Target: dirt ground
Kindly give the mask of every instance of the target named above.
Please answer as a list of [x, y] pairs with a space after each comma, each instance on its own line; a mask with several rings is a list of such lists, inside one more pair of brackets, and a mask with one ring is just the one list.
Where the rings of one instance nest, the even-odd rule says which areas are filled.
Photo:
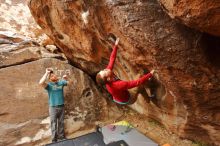
[[[143, 115], [141, 115], [130, 109], [126, 107], [121, 107], [119, 108], [120, 112], [114, 114], [116, 118], [109, 118], [109, 120], [101, 121], [97, 122], [97, 125], [102, 126], [116, 122], [118, 122], [124, 120], [129, 122], [130, 123], [142, 133], [159, 144], [161, 146], [165, 144], [170, 144], [170, 146], [208, 146], [208, 145], [200, 143], [201, 142], [193, 142], [189, 140], [179, 138], [177, 135], [170, 132], [161, 125], [161, 124], [154, 120], [150, 119]], [[72, 134], [68, 134], [66, 138], [72, 138], [80, 136], [89, 133], [94, 132], [96, 127], [95, 125], [87, 125], [87, 126], [83, 128]], [[50, 139], [46, 139], [41, 141], [35, 141], [37, 142], [30, 144], [32, 145], [37, 145], [35, 146], [43, 145], [47, 143], [50, 143]], [[110, 109], [109, 112], [115, 112]], [[27, 145], [22, 145], [25, 146]]]
[[145, 116], [137, 113], [134, 111], [124, 107], [120, 109], [124, 110], [123, 111], [123, 114], [118, 118], [116, 120], [112, 120], [106, 121], [102, 123], [104, 125], [120, 121], [124, 120], [129, 122], [130, 123], [142, 133], [156, 142], [162, 146], [162, 145], [166, 144], [170, 144], [170, 146], [209, 146], [198, 142], [193, 142], [189, 140], [179, 138], [177, 135], [170, 132], [162, 125], [158, 122], [154, 120], [150, 119], [149, 119]]
[[[124, 120], [129, 122], [130, 123], [142, 133], [156, 142], [161, 146], [165, 144], [170, 144], [170, 146], [208, 146], [208, 145], [200, 143], [201, 142], [193, 142], [189, 140], [179, 138], [177, 135], [170, 132], [163, 126], [158, 122], [154, 120], [150, 119], [149, 120], [146, 116], [139, 114], [129, 108], [124, 107], [120, 108], [121, 112], [121, 113], [117, 115], [119, 117], [113, 120], [102, 121], [98, 124], [101, 126]], [[80, 131], [68, 136], [68, 138], [72, 138], [94, 131], [94, 128], [91, 124], [91, 127], [85, 127], [85, 129], [81, 129]]]
[[128, 121], [130, 123], [140, 131], [148, 137], [155, 141], [160, 145], [169, 144], [172, 146], [201, 146], [203, 145], [189, 140], [179, 138], [178, 136], [172, 133], [167, 130], [158, 122], [154, 120], [150, 119], [146, 120], [147, 118], [143, 115], [141, 115], [130, 110], [125, 111], [126, 113], [120, 118], [118, 119], [119, 121], [124, 120]]

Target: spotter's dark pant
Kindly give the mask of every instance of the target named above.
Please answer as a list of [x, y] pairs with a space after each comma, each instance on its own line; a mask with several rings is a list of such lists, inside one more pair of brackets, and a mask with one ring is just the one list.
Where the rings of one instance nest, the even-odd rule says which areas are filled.
[[60, 105], [58, 106], [50, 106], [49, 109], [50, 120], [51, 128], [52, 138], [52, 142], [56, 142], [59, 139], [63, 139], [65, 138], [64, 129], [64, 105]]

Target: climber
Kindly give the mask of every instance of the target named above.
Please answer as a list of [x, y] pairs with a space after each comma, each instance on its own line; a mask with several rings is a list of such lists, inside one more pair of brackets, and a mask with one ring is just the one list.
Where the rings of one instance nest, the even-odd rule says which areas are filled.
[[[64, 75], [62, 79], [59, 80], [56, 74], [50, 69], [46, 69], [46, 72], [41, 79], [40, 78], [39, 84], [47, 90], [49, 97], [49, 110], [50, 120], [51, 126], [52, 140], [53, 143], [58, 141], [65, 140], [64, 127], [64, 102], [63, 87], [68, 85], [69, 84], [67, 80], [67, 75]], [[49, 81], [50, 82], [46, 83], [46, 80], [49, 76]]]
[[136, 101], [135, 97], [130, 96], [128, 89], [130, 89], [138, 86], [142, 84], [147, 80], [152, 77], [155, 71], [153, 70], [149, 73], [144, 75], [140, 78], [136, 80], [130, 81], [123, 81], [119, 79], [118, 78], [114, 73], [112, 70], [113, 68], [116, 57], [117, 51], [117, 47], [119, 42], [119, 38], [117, 38], [114, 45], [113, 50], [111, 54], [109, 63], [107, 67], [103, 70], [97, 73], [96, 78], [97, 83], [101, 85], [106, 85], [106, 88], [111, 95], [112, 95], [113, 101], [119, 104], [131, 104]]

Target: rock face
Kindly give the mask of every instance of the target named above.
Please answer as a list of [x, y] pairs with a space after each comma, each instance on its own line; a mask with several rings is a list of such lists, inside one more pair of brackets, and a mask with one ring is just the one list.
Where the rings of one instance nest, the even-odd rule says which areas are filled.
[[[27, 5], [27, 4], [26, 0], [1, 0], [0, 3], [0, 19], [1, 23], [0, 24], [0, 37], [2, 33], [8, 35], [6, 36], [13, 35], [11, 36], [18, 35], [21, 37], [27, 39], [33, 39], [39, 43], [43, 45], [53, 44], [53, 42], [44, 34], [42, 30], [36, 23], [33, 18]], [[1, 39], [0, 42], [1, 44]]]
[[[37, 23], [44, 29], [46, 34], [58, 45], [72, 63], [86, 72], [93, 76], [107, 65], [112, 43], [107, 37], [115, 35], [121, 39], [117, 58], [114, 71], [121, 79], [126, 80], [136, 79], [143, 73], [143, 69], [149, 70], [156, 68], [159, 72], [159, 80], [152, 80], [146, 87], [150, 88], [157, 98], [155, 101], [149, 102], [146, 92], [143, 88], [132, 92], [138, 96], [138, 101], [131, 107], [134, 109], [159, 121], [172, 131], [182, 137], [206, 142], [215, 145], [220, 145], [220, 126], [218, 121], [220, 120], [220, 88], [219, 83], [220, 79], [219, 64], [219, 60], [216, 54], [220, 52], [218, 48], [219, 42], [219, 38], [203, 34], [176, 23], [168, 16], [164, 12], [156, 0], [106, 0], [92, 1], [78, 0], [74, 1], [50, 0], [41, 1], [37, 0], [29, 0], [29, 8]], [[201, 14], [206, 10], [198, 7]], [[218, 17], [213, 16], [214, 22], [218, 21]], [[201, 27], [207, 25], [206, 23], [202, 23]], [[188, 5], [189, 10], [192, 7]]]
[[[1, 0], [0, 9], [1, 16], [0, 17], [1, 22], [0, 27], [0, 31], [9, 31], [14, 33], [18, 33], [21, 35], [28, 37], [34, 37], [34, 32], [33, 30], [39, 29], [37, 24], [34, 21], [26, 4], [26, 1], [24, 0]], [[30, 31], [31, 30], [33, 31]]]
[[[61, 76], [69, 73], [71, 82], [73, 83], [64, 88], [66, 111], [65, 118], [66, 134], [71, 134], [82, 127], [86, 127], [87, 124], [94, 124], [94, 122], [104, 119], [106, 116], [106, 102], [96, 87], [92, 79], [82, 71], [70, 65], [64, 60], [60, 54], [52, 54], [43, 47], [35, 45], [31, 42], [24, 42], [22, 41], [16, 44], [0, 44], [0, 78], [1, 82], [0, 86], [1, 90], [0, 97], [0, 145], [8, 146], [29, 143], [26, 145], [33, 145], [36, 141], [40, 142], [50, 137], [51, 132], [50, 132], [48, 112], [48, 96], [46, 91], [38, 85], [39, 80], [45, 72], [45, 69], [49, 67], [54, 69], [55, 73]], [[5, 43], [11, 40], [4, 40]]]
[[188, 0], [159, 0], [163, 7], [165, 11], [169, 14], [171, 18], [174, 18], [181, 21], [183, 23], [190, 27], [200, 30], [200, 31], [209, 33], [218, 36], [220, 36], [220, 23], [219, 25], [220, 17], [220, 1], [212, 0], [207, 1], [199, 0], [192, 0], [194, 1]]
[[[28, 63], [0, 69], [0, 78], [2, 83], [0, 86], [2, 90], [1, 93], [0, 121], [1, 133], [1, 145], [11, 145], [35, 141], [40, 139], [49, 137], [50, 135], [49, 123], [42, 123], [48, 116], [48, 96], [45, 90], [38, 85], [38, 81], [44, 73], [46, 67], [50, 67], [54, 68], [58, 75], [63, 75], [65, 72], [71, 74], [71, 79], [75, 82], [67, 87], [66, 87], [65, 91], [66, 113], [66, 117], [65, 121], [66, 125], [66, 134], [71, 133], [88, 123], [100, 120], [105, 116], [105, 100], [101, 96], [91, 79], [86, 74], [64, 62], [54, 59], [42, 59]], [[30, 139], [25, 141], [23, 137], [27, 137]], [[19, 142], [18, 139], [22, 139]]]
[[42, 36], [42, 30], [36, 23], [30, 13], [25, 0], [0, 0], [0, 22], [0, 79], [2, 80], [0, 98], [0, 146], [23, 145], [40, 145], [38, 144], [44, 145], [51, 142], [50, 135], [51, 134], [50, 130], [48, 112], [48, 96], [45, 90], [38, 86], [38, 82], [45, 71], [45, 67], [52, 67], [60, 75], [65, 73], [70, 73], [73, 84], [65, 88], [65, 93], [66, 109], [65, 120], [65, 131], [68, 136], [83, 128], [83, 129], [94, 128], [94, 123], [100, 120], [105, 119], [106, 115], [105, 100], [97, 89], [92, 79], [80, 70], [68, 64], [65, 56], [56, 46], [47, 44], [55, 44], [43, 32]]

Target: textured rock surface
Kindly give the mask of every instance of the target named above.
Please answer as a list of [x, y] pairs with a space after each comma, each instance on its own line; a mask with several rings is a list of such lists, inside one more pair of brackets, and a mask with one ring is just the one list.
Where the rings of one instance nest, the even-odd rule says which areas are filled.
[[[9, 31], [14, 33], [18, 33], [23, 35], [27, 37], [34, 37], [34, 33], [33, 30], [39, 29], [37, 24], [34, 21], [26, 4], [26, 0], [0, 0], [0, 15], [1, 13], [0, 20], [1, 22], [0, 27], [0, 31]], [[31, 30], [33, 31], [30, 31]]]
[[21, 64], [37, 60], [41, 58], [57, 58], [63, 60], [65, 60], [65, 56], [57, 50], [52, 52], [50, 48], [45, 48], [40, 46], [37, 42], [29, 40], [23, 40], [22, 38], [18, 37], [11, 37], [3, 35], [0, 35], [0, 68], [12, 66]]
[[[38, 82], [44, 72], [46, 67], [53, 67], [59, 74], [68, 71], [74, 81], [73, 85], [65, 89], [66, 97], [66, 102], [69, 102], [66, 106], [65, 124], [66, 128], [65, 132], [69, 135], [80, 129], [84, 129], [93, 127], [94, 122], [105, 118], [105, 109], [101, 109], [105, 106], [105, 102], [96, 88], [91, 78], [81, 71], [66, 63], [65, 57], [56, 46], [48, 45], [53, 43], [44, 33], [42, 36], [42, 31], [36, 23], [30, 13], [25, 0], [0, 0], [0, 79], [2, 80], [0, 98], [0, 146], [25, 145], [29, 146], [34, 144], [38, 145], [43, 141], [47, 143], [51, 142], [50, 135], [50, 131], [48, 113], [48, 98], [47, 94], [43, 89], [39, 87]], [[51, 58], [57, 58], [58, 60]]]
[[51, 59], [42, 59], [19, 65], [17, 65], [0, 69], [0, 77], [1, 83], [0, 87], [2, 90], [0, 94], [0, 128], [1, 126], [0, 135], [0, 145], [14, 145], [15, 143], [20, 144], [34, 141], [41, 140], [50, 136], [48, 113], [48, 96], [45, 90], [38, 85], [38, 81], [44, 73], [46, 67], [52, 67], [59, 76], [61, 76], [65, 73], [69, 73], [73, 82], [73, 84], [66, 87], [65, 92], [66, 112], [67, 111], [65, 118], [67, 133], [72, 133], [88, 123], [92, 124], [96, 121], [103, 119], [105, 116], [105, 100], [96, 88], [91, 78], [81, 71], [62, 61]]
[[[142, 113], [161, 122], [169, 129], [182, 137], [199, 140], [218, 145], [220, 144], [220, 136], [219, 138], [220, 127], [219, 123], [220, 117], [220, 97], [220, 89], [219, 82], [220, 78], [218, 53], [219, 55], [219, 38], [214, 37], [202, 34], [179, 24], [178, 24], [165, 14], [156, 0], [108, 0], [92, 1], [79, 0], [73, 1], [51, 0], [47, 0], [43, 2], [36, 0], [30, 0], [29, 5], [32, 14], [37, 22], [62, 50], [70, 61], [75, 65], [91, 75], [95, 75], [96, 72], [106, 66], [111, 50], [111, 43], [108, 39], [108, 35], [112, 34], [121, 38], [115, 69], [116, 74], [122, 79], [127, 80], [135, 79], [142, 74], [144, 68], [149, 70], [156, 68], [159, 72], [159, 77], [160, 81], [153, 81], [148, 85], [157, 96], [157, 101], [149, 102], [145, 89], [141, 89], [137, 93], [138, 101], [131, 107]], [[82, 13], [89, 11], [88, 17], [82, 18]]]
[[[27, 1], [25, 0], [0, 0], [0, 35], [1, 33], [5, 34], [10, 35], [8, 34], [14, 35], [18, 35], [22, 36], [26, 39], [33, 39], [39, 43], [44, 44], [42, 45], [53, 44], [45, 34], [44, 34], [42, 30], [36, 23], [31, 15], [29, 8], [28, 10]], [[1, 39], [0, 41], [1, 43]]]
[[162, 4], [165, 11], [169, 14], [171, 18], [174, 18], [181, 21], [183, 23], [190, 27], [200, 30], [200, 31], [209, 33], [218, 36], [220, 36], [220, 23], [219, 25], [220, 17], [220, 1], [212, 0], [205, 1], [203, 0], [159, 0], [161, 4]]
[[[2, 82], [1, 86], [2, 90], [0, 94], [0, 141], [0, 145], [33, 145], [42, 141], [50, 142], [50, 131], [48, 113], [48, 96], [45, 90], [38, 86], [38, 82], [47, 67], [52, 67], [59, 76], [61, 76], [65, 73], [70, 74], [73, 84], [67, 87], [65, 90], [66, 108], [65, 123], [66, 129], [65, 131], [67, 135], [71, 134], [82, 128], [88, 127], [88, 124], [93, 125], [98, 120], [105, 119], [106, 115], [105, 104], [105, 100], [96, 88], [91, 78], [81, 71], [69, 65], [65, 59], [65, 56], [57, 50], [56, 46], [52, 46], [48, 45], [46, 48], [42, 47], [37, 43], [33, 41], [24, 39], [26, 38], [24, 37], [1, 34], [0, 37], [0, 78]], [[52, 58], [58, 58], [58, 60]]]

